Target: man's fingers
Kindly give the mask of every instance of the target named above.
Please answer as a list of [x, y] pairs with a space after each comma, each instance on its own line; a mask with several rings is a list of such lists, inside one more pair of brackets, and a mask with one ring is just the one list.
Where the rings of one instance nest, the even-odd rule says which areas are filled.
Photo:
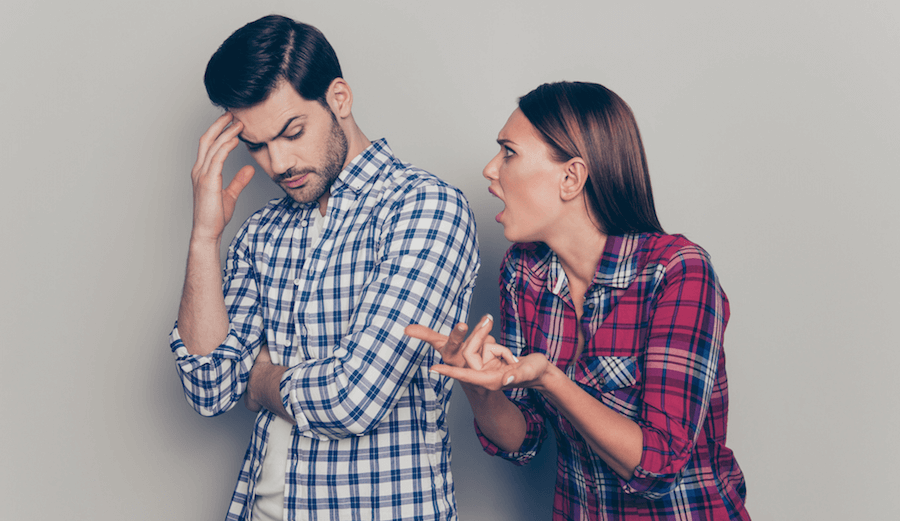
[[404, 333], [408, 336], [427, 342], [434, 348], [440, 351], [446, 343], [448, 339], [448, 337], [432, 330], [428, 327], [417, 324], [406, 326]]
[[213, 123], [201, 137], [199, 141], [198, 151], [197, 164], [203, 164], [208, 150], [212, 145], [216, 139], [233, 119], [233, 115], [229, 112], [226, 112]]
[[229, 184], [225, 191], [228, 196], [234, 201], [236, 201], [239, 195], [248, 184], [255, 174], [255, 169], [250, 165], [246, 165], [238, 172]]
[[238, 121], [219, 135], [208, 149], [199, 169], [194, 176], [198, 177], [212, 173], [221, 175], [222, 167], [227, 156], [238, 146], [239, 142], [237, 135], [243, 127]]

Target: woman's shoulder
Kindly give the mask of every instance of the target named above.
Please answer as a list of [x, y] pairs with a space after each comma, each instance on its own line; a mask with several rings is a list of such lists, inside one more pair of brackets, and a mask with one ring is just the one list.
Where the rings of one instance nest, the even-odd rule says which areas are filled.
[[709, 254], [699, 245], [680, 234], [645, 233], [638, 236], [635, 247], [635, 255], [641, 259], [640, 264], [660, 264], [665, 265], [675, 261], [682, 261], [686, 259], [695, 259], [705, 263], [709, 263]]

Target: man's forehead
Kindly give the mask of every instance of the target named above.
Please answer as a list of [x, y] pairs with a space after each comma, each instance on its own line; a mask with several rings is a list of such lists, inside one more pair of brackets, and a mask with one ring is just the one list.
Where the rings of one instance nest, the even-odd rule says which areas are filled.
[[316, 101], [304, 100], [291, 86], [287, 84], [287, 88], [279, 88], [263, 101], [250, 107], [231, 111], [237, 121], [241, 122], [244, 127], [240, 136], [244, 141], [259, 142], [270, 140], [278, 136], [293, 124], [304, 123], [312, 117], [322, 106]]

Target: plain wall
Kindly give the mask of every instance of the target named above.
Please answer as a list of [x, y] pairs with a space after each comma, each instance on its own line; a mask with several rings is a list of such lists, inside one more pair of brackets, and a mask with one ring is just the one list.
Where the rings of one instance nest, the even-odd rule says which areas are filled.
[[[499, 261], [508, 245], [493, 218], [501, 204], [490, 197], [480, 171], [497, 149], [494, 139], [520, 96], [544, 81], [581, 80], [604, 83], [630, 103], [642, 128], [661, 221], [668, 231], [683, 233], [709, 251], [733, 307], [726, 340], [731, 406], [728, 441], [748, 479], [748, 508], [755, 519], [899, 519], [898, 432], [898, 339], [890, 324], [897, 320], [900, 146], [900, 2], [623, 2], [465, 1], [203, 2], [86, 0], [81, 2], [5, 2], [0, 9], [0, 130], [2, 282], [0, 388], [0, 501], [3, 519], [214, 520], [223, 518], [249, 436], [252, 415], [241, 408], [211, 420], [196, 415], [185, 403], [167, 342], [180, 297], [191, 219], [190, 173], [199, 137], [219, 113], [206, 99], [201, 76], [209, 56], [234, 29], [272, 11], [317, 25], [335, 46], [355, 95], [354, 116], [370, 138], [386, 137], [400, 158], [436, 173], [464, 190], [477, 216], [483, 263], [470, 319], [497, 309]], [[459, 389], [452, 403], [453, 466], [461, 521], [549, 519], [555, 470], [553, 445], [530, 467], [519, 468], [483, 453], [472, 431], [470, 409]], [[241, 221], [280, 191], [260, 173], [242, 197], [228, 239]], [[227, 164], [228, 177], [251, 158], [242, 149]]]

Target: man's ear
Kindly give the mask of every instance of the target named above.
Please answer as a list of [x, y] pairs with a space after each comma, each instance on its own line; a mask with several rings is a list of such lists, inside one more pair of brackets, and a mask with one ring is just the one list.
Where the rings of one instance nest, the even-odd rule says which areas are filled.
[[349, 117], [351, 113], [353, 98], [352, 92], [346, 81], [342, 78], [335, 78], [329, 86], [326, 92], [326, 100], [329, 106], [337, 118], [342, 119]]
[[577, 157], [569, 160], [563, 165], [564, 173], [560, 185], [560, 197], [565, 201], [570, 201], [575, 199], [581, 197], [586, 182], [588, 182], [588, 175], [586, 165], [581, 157]]

